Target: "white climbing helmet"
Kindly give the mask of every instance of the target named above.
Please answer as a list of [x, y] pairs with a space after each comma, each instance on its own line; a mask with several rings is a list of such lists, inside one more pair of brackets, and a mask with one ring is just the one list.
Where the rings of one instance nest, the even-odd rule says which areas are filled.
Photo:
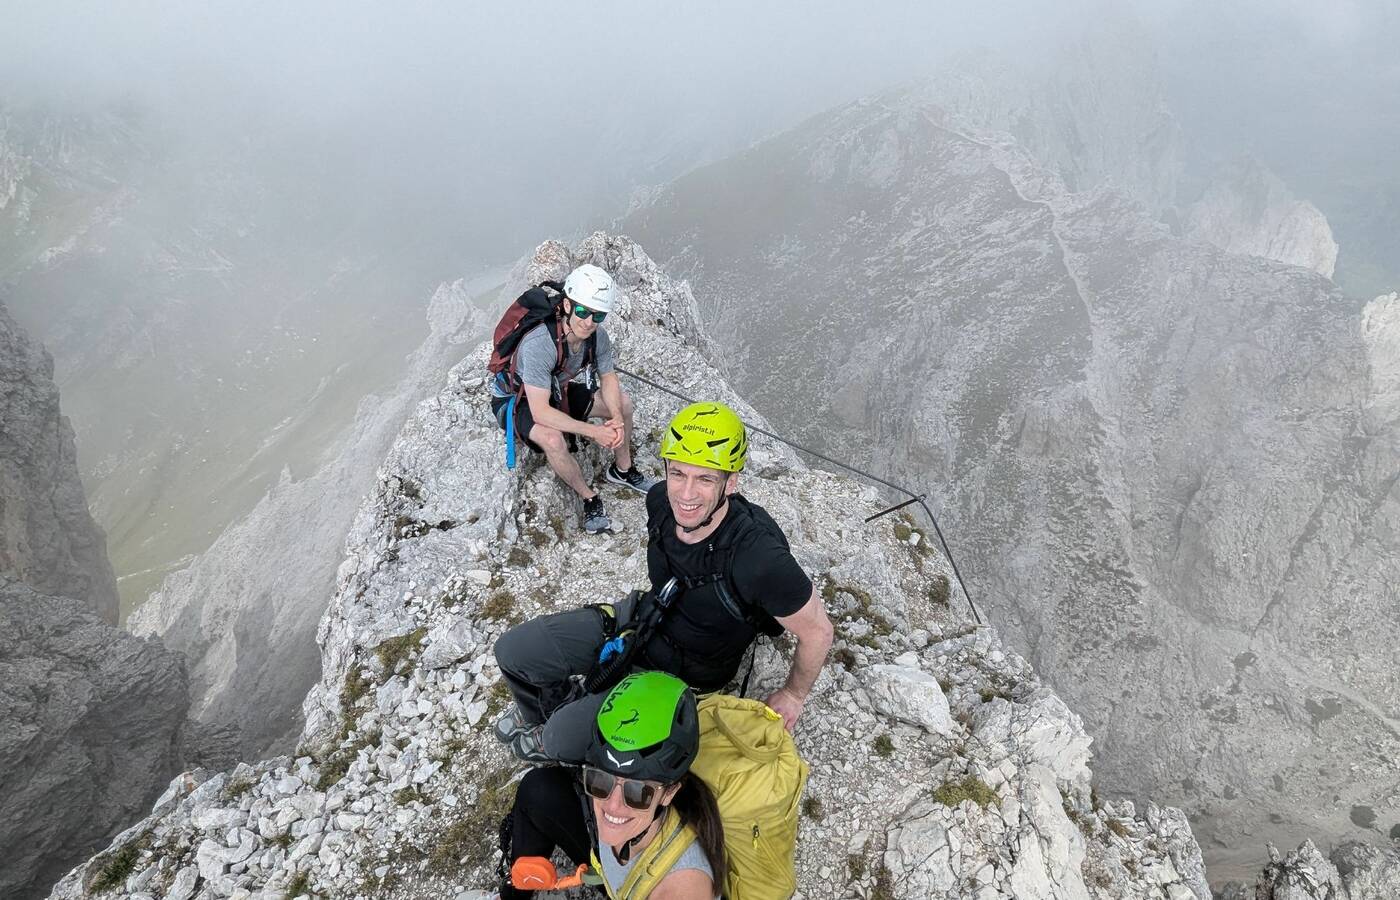
[[590, 264], [583, 264], [574, 269], [567, 277], [564, 284], [564, 291], [569, 300], [599, 312], [611, 313], [615, 301], [616, 293], [612, 277], [600, 267]]

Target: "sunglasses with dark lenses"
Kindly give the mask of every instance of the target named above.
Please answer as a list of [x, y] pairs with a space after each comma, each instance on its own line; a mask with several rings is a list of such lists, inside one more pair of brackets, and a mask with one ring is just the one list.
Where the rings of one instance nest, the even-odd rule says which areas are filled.
[[611, 795], [615, 786], [621, 782], [623, 802], [629, 807], [638, 810], [649, 809], [661, 787], [653, 783], [626, 779], [615, 776], [610, 773], [589, 767], [583, 767], [583, 782], [586, 792], [596, 799], [605, 800]]
[[573, 313], [574, 317], [582, 319], [591, 317], [595, 323], [602, 323], [607, 316], [607, 312], [601, 311], [595, 311], [587, 307], [576, 304], [573, 307]]

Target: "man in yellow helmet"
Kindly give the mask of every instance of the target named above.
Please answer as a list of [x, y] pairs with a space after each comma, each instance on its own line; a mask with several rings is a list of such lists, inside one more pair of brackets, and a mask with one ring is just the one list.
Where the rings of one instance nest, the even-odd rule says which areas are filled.
[[[765, 700], [793, 728], [832, 643], [832, 626], [819, 595], [792, 555], [785, 536], [769, 514], [737, 493], [748, 449], [747, 434], [737, 415], [725, 404], [709, 402], [689, 405], [672, 419], [660, 444], [667, 477], [648, 492], [648, 571], [655, 595], [674, 577], [681, 590], [639, 643], [632, 665], [672, 673], [703, 693], [722, 689], [733, 680], [751, 643], [761, 632], [774, 636], [790, 630], [798, 641], [787, 682]], [[550, 757], [541, 745], [541, 723], [576, 692], [570, 677], [592, 671], [603, 643], [638, 620], [632, 611], [585, 608], [538, 618], [512, 628], [496, 642], [496, 658], [517, 701], [496, 725], [496, 734], [522, 758], [541, 762]]]

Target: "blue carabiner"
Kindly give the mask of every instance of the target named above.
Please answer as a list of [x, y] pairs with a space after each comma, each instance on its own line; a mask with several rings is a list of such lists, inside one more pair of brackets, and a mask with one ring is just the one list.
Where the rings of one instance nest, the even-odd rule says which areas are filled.
[[623, 634], [616, 637], [604, 643], [599, 652], [599, 663], [605, 663], [615, 655], [619, 655], [623, 652], [625, 641]]

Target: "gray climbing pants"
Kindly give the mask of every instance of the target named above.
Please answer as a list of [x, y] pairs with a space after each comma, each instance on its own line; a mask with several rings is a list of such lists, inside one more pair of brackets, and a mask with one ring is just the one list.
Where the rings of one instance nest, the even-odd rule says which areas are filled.
[[586, 607], [536, 618], [512, 627], [497, 640], [494, 650], [498, 665], [524, 717], [533, 724], [544, 723], [557, 708], [581, 695], [581, 686], [573, 676], [586, 675], [591, 671], [606, 637], [604, 613], [597, 609]]

